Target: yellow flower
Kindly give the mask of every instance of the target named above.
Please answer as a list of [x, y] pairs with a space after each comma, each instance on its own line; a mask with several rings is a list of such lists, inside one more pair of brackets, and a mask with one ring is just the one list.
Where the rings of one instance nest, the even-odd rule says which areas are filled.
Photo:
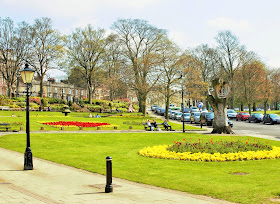
[[167, 145], [161, 145], [159, 146], [147, 147], [139, 151], [138, 154], [142, 156], [155, 158], [170, 159], [180, 160], [199, 161], [237, 161], [252, 160], [269, 159], [273, 159], [280, 158], [280, 147], [273, 146], [271, 151], [251, 151], [245, 152], [231, 153], [227, 153], [223, 154], [217, 153], [212, 154], [208, 153], [200, 153], [182, 152], [184, 153], [179, 152], [177, 153], [173, 151], [172, 152], [167, 150], [169, 146]]

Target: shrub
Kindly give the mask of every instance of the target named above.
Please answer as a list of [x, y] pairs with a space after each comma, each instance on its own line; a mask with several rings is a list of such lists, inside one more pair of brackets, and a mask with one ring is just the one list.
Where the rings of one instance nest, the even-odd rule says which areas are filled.
[[67, 103], [70, 108], [72, 105], [72, 101], [68, 101], [68, 103]]
[[100, 112], [100, 109], [103, 110], [103, 107], [99, 105], [87, 105], [86, 108], [91, 112]]
[[47, 107], [48, 106], [48, 102], [47, 99], [43, 98], [42, 97], [41, 102], [43, 106], [43, 107]]
[[72, 106], [71, 110], [73, 110], [79, 112], [81, 109], [81, 107], [75, 103], [73, 103]]
[[38, 97], [32, 97], [34, 98], [29, 98], [29, 102], [39, 104], [37, 105], [41, 105], [41, 99]]
[[127, 112], [128, 111], [127, 108], [119, 108], [119, 111], [122, 112]]

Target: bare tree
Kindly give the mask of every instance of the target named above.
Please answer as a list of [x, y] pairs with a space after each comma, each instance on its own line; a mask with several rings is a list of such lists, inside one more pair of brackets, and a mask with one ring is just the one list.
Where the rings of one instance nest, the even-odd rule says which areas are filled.
[[128, 90], [126, 85], [127, 79], [125, 76], [125, 61], [123, 58], [120, 42], [117, 35], [113, 34], [107, 37], [110, 42], [107, 47], [106, 52], [104, 58], [104, 66], [106, 74], [106, 82], [105, 82], [107, 86], [110, 91], [110, 100], [114, 100], [117, 98], [121, 98], [126, 95], [127, 90]]
[[179, 80], [179, 76], [182, 74], [182, 70], [178, 62], [180, 58], [180, 50], [178, 46], [173, 42], [166, 38], [167, 39], [163, 39], [163, 40], [160, 51], [159, 58], [161, 61], [162, 76], [159, 81], [161, 89], [160, 89], [163, 94], [165, 97], [165, 118], [168, 119], [168, 111], [170, 102], [170, 98], [177, 92], [172, 91], [172, 90]]
[[28, 51], [28, 47], [30, 44], [30, 40], [29, 25], [24, 22], [18, 24], [18, 26], [15, 26], [13, 21], [9, 18], [4, 19], [0, 19], [0, 72], [6, 82], [8, 89], [8, 95], [10, 99], [12, 95], [12, 88], [15, 83], [17, 79], [18, 72], [23, 62], [26, 57]]
[[92, 97], [95, 90], [96, 86], [98, 86], [101, 78], [97, 77], [100, 73], [101, 67], [103, 62], [102, 57], [105, 53], [107, 45], [109, 41], [105, 38], [105, 29], [95, 29], [89, 24], [85, 29], [77, 28], [71, 35], [67, 37], [66, 45], [67, 49], [67, 54], [71, 65], [80, 67], [82, 71], [82, 74], [86, 80], [87, 84], [89, 99], [90, 104], [92, 104]]
[[250, 115], [251, 113], [251, 108], [254, 102], [255, 103], [261, 97], [260, 94], [260, 87], [264, 85], [266, 73], [265, 66], [261, 61], [256, 60], [249, 63], [247, 63], [236, 71], [235, 76], [234, 78], [236, 83], [236, 87], [235, 89], [238, 93], [237, 97], [240, 98], [239, 100], [247, 103], [249, 110]]
[[43, 80], [45, 76], [47, 71], [51, 69], [58, 69], [59, 60], [63, 55], [64, 53], [62, 37], [58, 31], [52, 28], [52, 20], [49, 18], [41, 18], [39, 19], [35, 19], [35, 23], [32, 27], [32, 39], [33, 37], [31, 48], [31, 52], [28, 60], [32, 67], [36, 69], [37, 74], [40, 81], [40, 97], [43, 97], [44, 93], [43, 92]]
[[[236, 68], [240, 67], [241, 63], [240, 58], [241, 54], [241, 50], [245, 48], [240, 45], [239, 39], [230, 31], [228, 29], [227, 31], [223, 31], [218, 33], [218, 34], [215, 38], [218, 44], [218, 50], [220, 51], [222, 59], [222, 66], [224, 70], [228, 77], [230, 84], [233, 80]], [[231, 91], [230, 104], [231, 108], [234, 108], [234, 88], [235, 87], [231, 86]]]
[[139, 111], [146, 114], [146, 101], [147, 95], [154, 86], [159, 78], [160, 72], [158, 69], [160, 63], [158, 57], [158, 51], [162, 38], [166, 36], [166, 31], [162, 29], [159, 29], [147, 23], [147, 21], [138, 19], [120, 19], [114, 23], [112, 27], [117, 33], [121, 42], [124, 56], [126, 58], [127, 62], [128, 73], [132, 73], [131, 87], [136, 91], [139, 103]]

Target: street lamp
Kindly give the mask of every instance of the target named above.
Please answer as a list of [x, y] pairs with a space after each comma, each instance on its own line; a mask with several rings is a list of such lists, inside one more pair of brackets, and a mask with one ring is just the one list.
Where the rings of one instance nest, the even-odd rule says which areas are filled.
[[180, 78], [178, 78], [182, 80], [181, 84], [182, 88], [182, 98], [181, 109], [183, 120], [183, 132], [185, 132], [185, 125], [184, 121], [185, 123], [184, 118], [184, 92], [183, 88], [184, 84], [183, 81], [184, 83], [184, 78], [182, 74], [181, 73], [181, 77]]
[[26, 102], [26, 126], [27, 140], [27, 144], [24, 156], [24, 170], [33, 170], [33, 165], [32, 152], [30, 146], [30, 133], [29, 114], [29, 94], [30, 96], [31, 92], [29, 92], [29, 87], [31, 84], [35, 71], [34, 69], [28, 67], [30, 66], [26, 63], [24, 69], [20, 71], [21, 76], [23, 81], [26, 85], [27, 86], [26, 97], [27, 95]]

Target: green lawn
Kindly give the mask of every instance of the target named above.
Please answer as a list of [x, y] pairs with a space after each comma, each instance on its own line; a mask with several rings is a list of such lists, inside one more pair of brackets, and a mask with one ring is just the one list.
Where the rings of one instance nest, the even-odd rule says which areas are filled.
[[[95, 133], [65, 134], [31, 134], [31, 148], [34, 156], [75, 167], [102, 174], [105, 174], [105, 160], [106, 156], [112, 156], [113, 160], [113, 176], [122, 178], [133, 181], [187, 192], [195, 194], [207, 195], [213, 197], [240, 203], [270, 203], [270, 198], [280, 196], [279, 186], [280, 176], [280, 159], [270, 160], [248, 161], [220, 162], [207, 162], [185, 161], [169, 160], [141, 157], [137, 153], [143, 147], [166, 144], [171, 144], [175, 141], [180, 141], [185, 138], [202, 139], [224, 139], [229, 140], [233, 138], [246, 139], [255, 139], [251, 137], [231, 136], [216, 136], [202, 135], [191, 133], [153, 133]], [[26, 138], [26, 134], [16, 134], [0, 137], [0, 146], [6, 148], [21, 152], [25, 151]], [[280, 142], [274, 141], [269, 141], [270, 144], [280, 146]], [[232, 173], [247, 173], [247, 175], [235, 175]], [[34, 166], [36, 170], [36, 164]]]
[[[31, 111], [30, 114], [30, 131], [38, 131], [43, 127], [47, 130], [60, 130], [60, 128], [44, 125], [38, 122], [71, 121], [90, 122], [105, 122], [111, 124], [109, 127], [101, 127], [101, 130], [113, 130], [115, 125], [119, 130], [128, 130], [131, 125], [135, 130], [144, 130], [143, 123], [149, 119], [153, 119], [150, 117], [144, 117], [139, 113], [124, 113], [122, 117], [119, 113], [106, 118], [109, 114], [101, 113], [102, 118], [88, 118], [89, 113], [83, 113], [71, 112], [68, 116], [64, 116], [64, 114], [60, 112], [35, 112]], [[25, 128], [26, 113], [23, 111], [0, 111], [0, 123], [11, 123], [12, 129], [15, 130], [19, 130], [21, 126]], [[173, 129], [178, 130], [182, 130], [182, 126], [183, 125], [169, 122]], [[65, 127], [64, 131], [79, 130], [79, 127]], [[184, 127], [188, 130], [200, 129], [199, 127], [189, 126], [187, 125]], [[96, 126], [95, 128], [85, 128], [82, 130], [97, 130]], [[157, 120], [158, 123], [162, 123], [162, 120]], [[11, 117], [13, 113], [17, 116], [15, 117]]]

